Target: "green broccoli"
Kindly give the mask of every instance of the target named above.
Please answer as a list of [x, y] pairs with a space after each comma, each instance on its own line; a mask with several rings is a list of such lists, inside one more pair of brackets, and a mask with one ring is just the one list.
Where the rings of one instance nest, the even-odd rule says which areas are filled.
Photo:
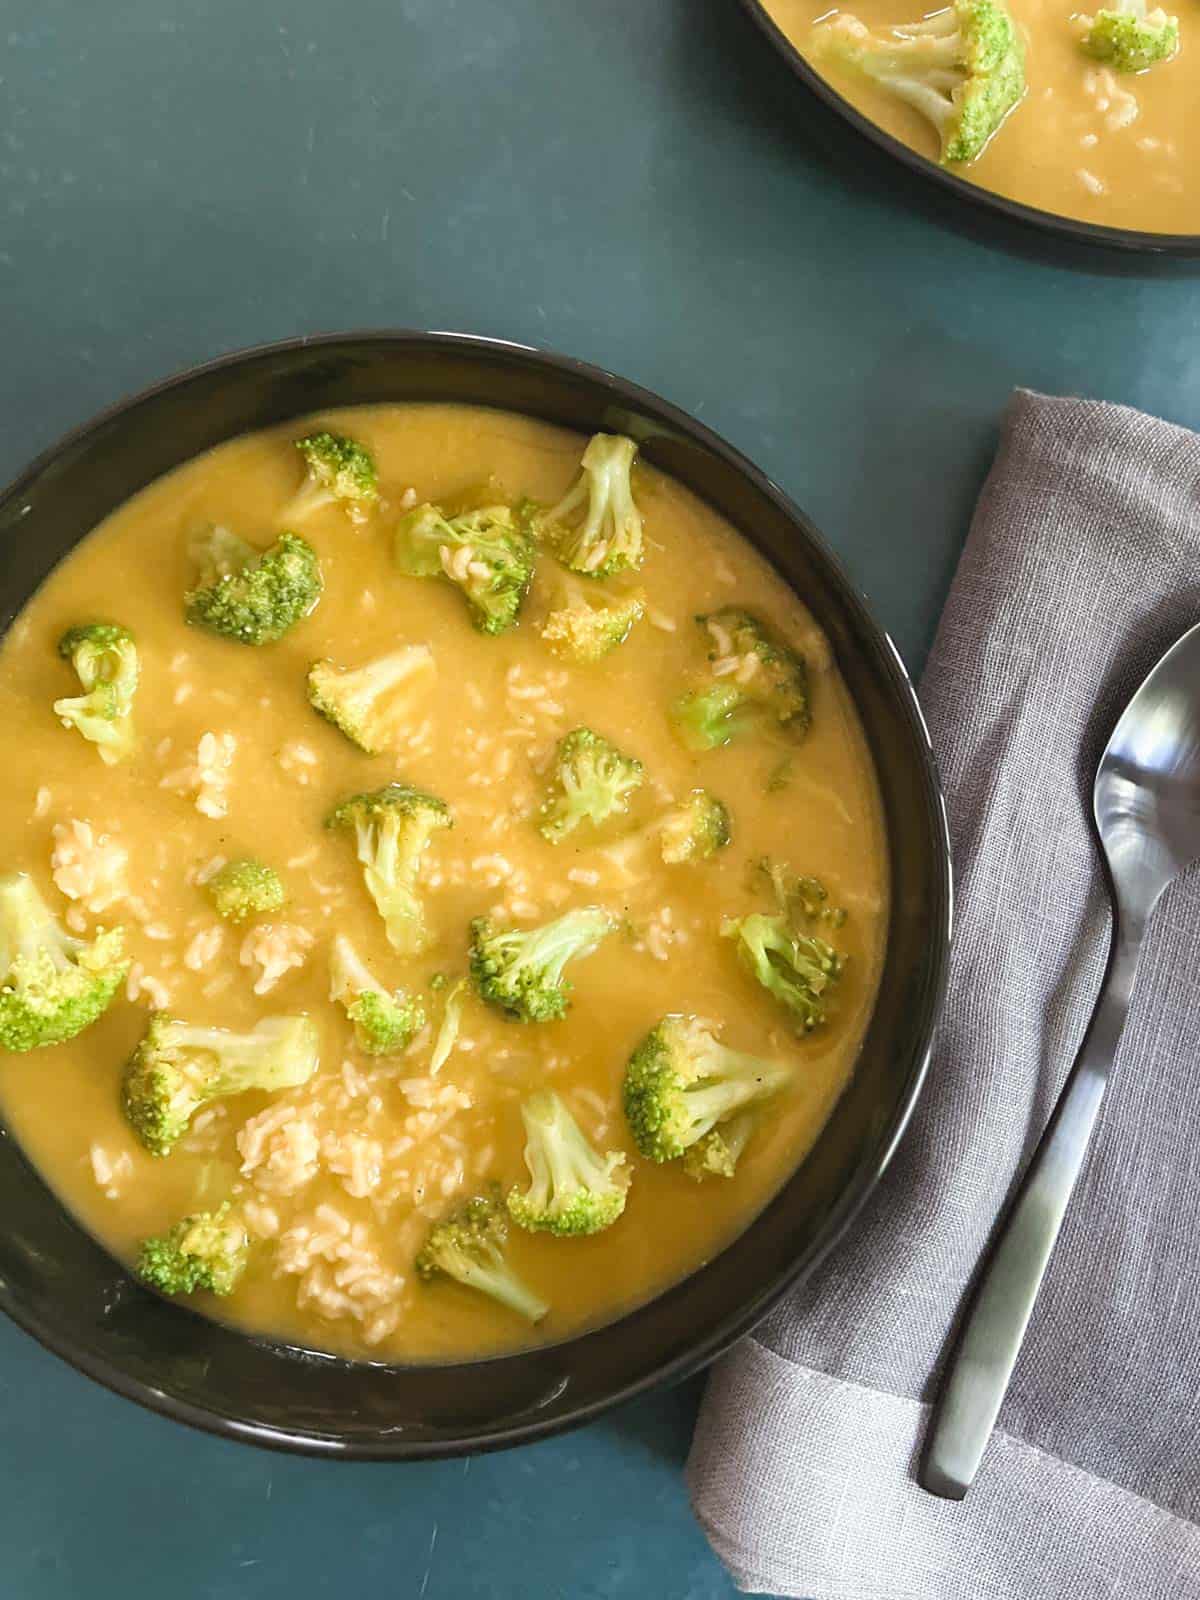
[[729, 844], [732, 836], [731, 821], [727, 806], [708, 790], [698, 788], [692, 791], [680, 802], [673, 805], [648, 825], [602, 848], [601, 853], [632, 882], [644, 867], [646, 853], [656, 848], [664, 863], [670, 865], [704, 861]]
[[721, 925], [722, 934], [737, 941], [739, 955], [754, 978], [794, 1015], [798, 1032], [807, 1033], [827, 1020], [826, 1004], [830, 987], [838, 981], [844, 966], [844, 956], [819, 936], [794, 930], [784, 916], [753, 913], [741, 918], [726, 918]]
[[291, 533], [284, 533], [265, 551], [258, 551], [222, 529], [214, 529], [192, 552], [200, 567], [197, 586], [184, 597], [187, 622], [246, 645], [259, 646], [279, 640], [290, 628], [312, 612], [321, 597], [323, 581], [316, 553], [306, 541]]
[[586, 727], [579, 727], [566, 734], [558, 744], [550, 791], [541, 808], [540, 831], [549, 842], [558, 844], [584, 820], [598, 824], [626, 809], [630, 797], [643, 781], [643, 765], [636, 758], [625, 756], [603, 737]]
[[624, 1154], [612, 1150], [600, 1156], [583, 1134], [560, 1097], [552, 1091], [537, 1091], [526, 1099], [521, 1108], [527, 1136], [525, 1158], [531, 1180], [529, 1189], [523, 1194], [515, 1185], [506, 1198], [509, 1214], [519, 1226], [529, 1231], [546, 1231], [561, 1237], [590, 1235], [610, 1227], [624, 1211], [630, 1179]]
[[341, 802], [326, 819], [326, 827], [354, 831], [358, 861], [363, 865], [366, 888], [384, 921], [389, 943], [402, 954], [417, 954], [431, 942], [417, 885], [423, 852], [435, 831], [452, 827], [452, 816], [446, 803], [436, 796], [404, 784], [392, 783], [377, 791], [355, 795]]
[[826, 888], [817, 877], [794, 874], [789, 867], [763, 859], [756, 868], [771, 886], [777, 907], [775, 916], [759, 913], [723, 921], [721, 933], [737, 940], [739, 955], [754, 977], [795, 1016], [799, 1032], [808, 1032], [825, 1021], [828, 990], [838, 981], [844, 966], [844, 957], [815, 930], [838, 928], [845, 922], [845, 911], [829, 904]]
[[54, 701], [53, 711], [67, 727], [73, 727], [96, 746], [103, 761], [112, 766], [130, 755], [135, 745], [132, 707], [139, 680], [139, 654], [132, 634], [121, 625], [94, 622], [70, 628], [58, 642], [59, 655], [71, 662], [84, 691], [83, 695]]
[[598, 434], [591, 439], [582, 456], [580, 476], [562, 500], [548, 511], [531, 511], [530, 520], [535, 536], [549, 545], [566, 566], [588, 577], [601, 578], [622, 570], [640, 568], [643, 558], [643, 522], [633, 496], [631, 474], [638, 446], [628, 437]]
[[283, 883], [274, 869], [255, 859], [239, 859], [228, 862], [207, 880], [204, 887], [218, 915], [224, 920], [239, 924], [258, 916], [280, 911], [288, 901]]
[[[467, 982], [466, 978], [460, 978], [446, 990], [443, 1005], [442, 1016], [435, 1039], [429, 1066], [430, 1075], [437, 1075], [455, 1047], [460, 1029]], [[435, 988], [445, 988], [444, 983]]]
[[514, 1019], [529, 1022], [554, 1021], [565, 1014], [572, 985], [562, 977], [567, 962], [591, 954], [603, 939], [616, 929], [615, 919], [597, 906], [574, 909], [541, 927], [525, 931], [514, 928], [499, 928], [488, 917], [478, 917], [471, 923], [471, 971], [481, 997]]
[[701, 751], [721, 746], [764, 723], [795, 739], [807, 732], [810, 722], [807, 666], [803, 656], [786, 644], [765, 624], [743, 609], [730, 606], [696, 620], [709, 636], [710, 679], [682, 697], [672, 709], [678, 734], [690, 749]]
[[147, 1238], [142, 1244], [137, 1265], [138, 1276], [151, 1287], [168, 1296], [185, 1295], [204, 1290], [221, 1297], [231, 1293], [245, 1270], [249, 1251], [249, 1240], [245, 1226], [225, 1203], [216, 1212], [200, 1212], [184, 1218], [163, 1235]]
[[422, 504], [405, 515], [396, 528], [393, 557], [400, 570], [410, 577], [447, 579], [461, 590], [468, 604], [474, 626], [483, 633], [496, 635], [515, 625], [533, 575], [537, 551], [508, 506], [494, 505], [449, 518], [436, 505]]
[[626, 1069], [623, 1092], [625, 1114], [636, 1145], [644, 1157], [662, 1163], [681, 1157], [719, 1124], [783, 1089], [794, 1076], [794, 1067], [730, 1049], [717, 1041], [711, 1024], [695, 1017], [673, 1015], [663, 1018], [632, 1053]]
[[418, 1279], [427, 1284], [447, 1277], [488, 1296], [536, 1325], [547, 1315], [550, 1307], [519, 1279], [504, 1258], [508, 1235], [507, 1220], [502, 1203], [495, 1196], [477, 1196], [448, 1218], [434, 1225], [414, 1262]]
[[682, 742], [690, 749], [698, 752], [722, 746], [750, 731], [756, 720], [742, 692], [731, 683], [725, 682], [690, 691], [676, 701], [672, 709], [672, 718]]
[[0, 1047], [17, 1053], [69, 1040], [96, 1021], [108, 1007], [128, 972], [129, 962], [122, 959], [123, 929], [98, 930], [90, 943], [65, 934], [28, 875], [16, 872], [0, 875]]
[[817, 923], [824, 923], [833, 928], [840, 927], [846, 920], [846, 910], [828, 905], [828, 893], [823, 883], [814, 876], [794, 874], [788, 866], [777, 864], [764, 857], [757, 865], [757, 870], [772, 887], [779, 912], [793, 928], [802, 929]]
[[300, 490], [289, 505], [285, 514], [286, 521], [302, 519], [329, 505], [340, 504], [353, 521], [363, 521], [379, 498], [376, 466], [370, 453], [361, 443], [326, 430], [295, 440], [295, 447], [305, 462], [305, 478]]
[[333, 724], [354, 744], [369, 755], [379, 755], [395, 744], [397, 737], [411, 721], [417, 700], [430, 689], [437, 673], [433, 655], [427, 644], [408, 645], [356, 669], [341, 669], [328, 659], [316, 661], [308, 672], [308, 697], [315, 710]]
[[425, 1014], [421, 1003], [401, 989], [389, 993], [374, 977], [345, 936], [339, 934], [334, 940], [331, 953], [331, 1000], [341, 1003], [354, 1027], [356, 1042], [364, 1053], [375, 1055], [395, 1054], [404, 1049], [424, 1024]]
[[1122, 73], [1140, 72], [1175, 55], [1179, 47], [1179, 25], [1177, 16], [1167, 14], [1160, 6], [1149, 11], [1145, 0], [1117, 0], [1116, 6], [1100, 10], [1094, 15], [1079, 15], [1072, 19], [1080, 35], [1081, 47], [1085, 53]]
[[541, 628], [541, 637], [554, 654], [582, 664], [593, 664], [604, 658], [626, 640], [636, 623], [642, 618], [645, 608], [643, 599], [637, 595], [598, 604], [589, 595], [573, 593], [567, 597], [567, 603], [549, 612]]
[[146, 1148], [156, 1156], [166, 1155], [186, 1132], [195, 1113], [213, 1100], [254, 1090], [273, 1092], [300, 1086], [308, 1081], [318, 1066], [319, 1038], [315, 1024], [305, 1015], [267, 1017], [246, 1034], [221, 1028], [192, 1025], [161, 1012], [152, 1014], [145, 1035], [126, 1065], [122, 1087], [122, 1104], [126, 1118]]
[[1003, 0], [955, 0], [949, 8], [923, 20], [875, 33], [850, 12], [839, 12], [813, 30], [814, 57], [851, 68], [912, 107], [932, 124], [940, 139], [940, 160], [944, 166], [974, 161], [1025, 93], [1026, 82], [1021, 39]]
[[727, 807], [709, 791], [697, 787], [681, 802], [673, 807], [655, 824], [664, 863], [671, 865], [706, 859], [729, 844], [731, 837], [730, 817]]
[[733, 1178], [737, 1165], [753, 1131], [755, 1116], [752, 1111], [735, 1117], [713, 1129], [686, 1150], [681, 1163], [683, 1172], [698, 1182], [711, 1177]]

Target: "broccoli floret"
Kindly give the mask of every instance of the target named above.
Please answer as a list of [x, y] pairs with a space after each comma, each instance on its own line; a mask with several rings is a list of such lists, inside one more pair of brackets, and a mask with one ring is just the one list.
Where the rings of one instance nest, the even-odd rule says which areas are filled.
[[416, 890], [423, 852], [435, 831], [453, 826], [449, 806], [435, 795], [395, 782], [375, 792], [356, 795], [342, 801], [326, 819], [327, 828], [354, 830], [358, 860], [363, 865], [366, 888], [384, 921], [389, 943], [402, 954], [417, 954], [430, 943], [422, 903]]
[[164, 1235], [148, 1238], [142, 1243], [136, 1273], [150, 1286], [167, 1296], [192, 1294], [202, 1289], [222, 1297], [232, 1292], [246, 1267], [249, 1250], [249, 1240], [245, 1226], [226, 1203], [214, 1212], [200, 1212], [184, 1218]]
[[1092, 15], [1079, 15], [1072, 20], [1080, 35], [1081, 46], [1086, 54], [1105, 63], [1118, 72], [1140, 72], [1175, 55], [1179, 47], [1179, 24], [1176, 16], [1167, 14], [1160, 6], [1149, 11], [1144, 0], [1118, 0], [1116, 5]]
[[788, 866], [774, 863], [765, 858], [758, 863], [758, 870], [771, 886], [780, 913], [794, 929], [802, 930], [816, 923], [824, 923], [833, 928], [839, 927], [846, 921], [845, 909], [829, 905], [827, 891], [823, 883], [815, 876], [794, 874]]
[[584, 726], [565, 735], [558, 744], [550, 791], [541, 808], [540, 832], [550, 843], [559, 843], [583, 821], [599, 824], [626, 809], [630, 797], [642, 783], [644, 775], [642, 762], [624, 755], [600, 735]]
[[571, 594], [568, 603], [549, 612], [541, 628], [541, 637], [554, 654], [582, 664], [593, 664], [602, 659], [623, 643], [644, 613], [644, 601], [639, 595], [596, 604], [587, 594]]
[[560, 502], [547, 511], [532, 511], [530, 520], [535, 536], [547, 543], [566, 566], [589, 577], [607, 577], [621, 570], [640, 568], [643, 558], [643, 522], [633, 496], [631, 473], [638, 448], [630, 438], [598, 434], [591, 439], [582, 456], [580, 477]]
[[[462, 1012], [467, 984], [466, 978], [459, 978], [445, 993], [442, 1015], [434, 1043], [429, 1066], [430, 1075], [435, 1075], [439, 1072], [455, 1046], [460, 1031]], [[435, 986], [441, 988], [445, 984]]]
[[191, 624], [252, 647], [276, 641], [314, 609], [322, 593], [323, 581], [316, 553], [306, 541], [291, 533], [284, 533], [265, 551], [258, 551], [220, 529], [214, 529], [203, 548], [192, 547], [201, 567], [197, 586], [185, 596], [185, 619]]
[[690, 750], [701, 751], [725, 745], [753, 728], [755, 718], [744, 694], [732, 684], [726, 682], [688, 692], [677, 701], [672, 709], [673, 721], [682, 741]]
[[623, 1090], [624, 1112], [637, 1147], [646, 1158], [662, 1163], [680, 1157], [719, 1124], [783, 1089], [793, 1077], [794, 1067], [730, 1049], [719, 1042], [710, 1023], [696, 1017], [673, 1015], [663, 1018], [632, 1053], [626, 1069]]
[[305, 461], [305, 481], [285, 513], [287, 520], [299, 520], [331, 504], [340, 504], [354, 521], [363, 521], [379, 498], [376, 467], [370, 451], [354, 440], [325, 430], [295, 441], [295, 447]]
[[637, 868], [644, 865], [646, 853], [656, 848], [664, 864], [675, 865], [705, 860], [729, 844], [732, 834], [728, 807], [707, 789], [696, 789], [645, 827], [603, 848], [601, 853], [631, 881], [637, 876]]
[[409, 645], [356, 669], [340, 669], [330, 660], [316, 661], [308, 672], [308, 697], [314, 709], [339, 729], [349, 740], [370, 755], [380, 754], [392, 746], [405, 725], [411, 721], [416, 701], [432, 687], [436, 672], [433, 654], [428, 645]]
[[356, 1042], [361, 1050], [370, 1055], [394, 1054], [404, 1049], [425, 1022], [425, 1012], [419, 1001], [400, 989], [390, 993], [375, 978], [345, 936], [339, 934], [333, 942], [330, 965], [331, 977], [330, 998], [342, 1004], [354, 1027]]
[[446, 1276], [473, 1290], [486, 1294], [532, 1323], [540, 1322], [551, 1309], [513, 1271], [503, 1256], [508, 1238], [507, 1218], [500, 1200], [493, 1196], [479, 1196], [432, 1228], [414, 1264], [419, 1279], [428, 1285]]
[[729, 844], [731, 837], [730, 817], [727, 807], [709, 791], [699, 788], [694, 790], [681, 802], [669, 810], [657, 823], [662, 859], [669, 865], [705, 859]]
[[395, 531], [394, 560], [404, 574], [420, 578], [444, 578], [459, 588], [467, 601], [475, 628], [492, 636], [514, 626], [534, 572], [536, 550], [509, 507], [496, 504], [449, 518], [436, 506], [424, 503], [404, 516]]
[[819, 936], [793, 931], [785, 917], [754, 913], [740, 919], [728, 918], [721, 925], [722, 934], [737, 941], [739, 955], [751, 973], [795, 1017], [797, 1032], [806, 1033], [825, 1022], [828, 991], [841, 975], [845, 960], [838, 951]]
[[511, 1219], [527, 1231], [546, 1231], [561, 1237], [595, 1234], [611, 1226], [624, 1211], [630, 1179], [622, 1152], [608, 1151], [602, 1157], [589, 1143], [559, 1096], [550, 1090], [533, 1093], [521, 1106], [527, 1137], [525, 1158], [532, 1183], [523, 1194], [515, 1185], [506, 1198]]
[[161, 1012], [152, 1014], [146, 1033], [126, 1066], [122, 1089], [123, 1110], [130, 1125], [153, 1155], [168, 1155], [200, 1108], [211, 1101], [251, 1090], [278, 1091], [303, 1085], [318, 1067], [319, 1039], [315, 1024], [305, 1015], [268, 1017], [247, 1033], [189, 1024]]
[[98, 930], [90, 942], [65, 934], [26, 873], [0, 874], [0, 1047], [17, 1053], [71, 1039], [102, 1016], [127, 974], [129, 963], [122, 958], [123, 929]]
[[696, 620], [709, 637], [710, 679], [680, 699], [672, 710], [677, 729], [688, 748], [700, 751], [722, 746], [764, 721], [793, 739], [803, 736], [810, 724], [807, 666], [803, 656], [786, 644], [762, 621], [738, 607], [727, 607]]
[[80, 696], [54, 701], [53, 711], [66, 726], [76, 728], [86, 739], [95, 744], [104, 763], [113, 765], [130, 755], [135, 743], [132, 707], [139, 680], [139, 655], [131, 632], [116, 624], [95, 622], [70, 628], [58, 642], [59, 655], [70, 661], [85, 692]]
[[794, 1015], [799, 1032], [808, 1032], [825, 1021], [828, 992], [841, 976], [845, 957], [815, 931], [818, 927], [837, 928], [845, 921], [845, 911], [829, 905], [827, 891], [818, 878], [793, 873], [790, 868], [763, 859], [756, 870], [771, 884], [777, 907], [777, 915], [755, 914], [723, 921], [721, 933], [737, 941], [739, 955], [754, 977]]
[[255, 859], [239, 859], [227, 863], [208, 879], [204, 887], [218, 915], [227, 922], [242, 923], [256, 916], [270, 914], [283, 908], [288, 900], [284, 886], [275, 869]]
[[616, 927], [615, 919], [597, 906], [574, 909], [541, 927], [530, 930], [497, 927], [488, 917], [478, 917], [471, 923], [471, 971], [482, 998], [516, 1020], [538, 1022], [560, 1018], [565, 1014], [572, 985], [562, 977], [567, 962], [591, 954]]
[[924, 20], [875, 34], [853, 14], [844, 11], [814, 29], [813, 42], [816, 55], [856, 70], [912, 107], [932, 124], [940, 139], [943, 166], [974, 161], [1025, 92], [1025, 70], [1019, 34], [1002, 0], [955, 0], [950, 8]]
[[733, 1118], [715, 1128], [687, 1149], [681, 1163], [683, 1172], [698, 1182], [711, 1177], [733, 1178], [736, 1167], [753, 1130], [755, 1117], [752, 1111]]

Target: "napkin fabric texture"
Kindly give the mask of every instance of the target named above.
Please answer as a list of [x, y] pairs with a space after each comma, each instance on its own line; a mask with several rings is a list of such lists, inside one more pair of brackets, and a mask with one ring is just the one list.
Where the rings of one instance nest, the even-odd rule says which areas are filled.
[[1018, 392], [1013, 400], [921, 688], [947, 791], [956, 875], [957, 921], [948, 1000], [927, 1085], [911, 1129], [867, 1209], [838, 1253], [712, 1372], [693, 1446], [688, 1475], [697, 1517], [742, 1590], [833, 1600], [1200, 1600], [1200, 873], [1194, 868], [1169, 890], [1152, 920], [1134, 1003], [1096, 1136], [979, 1477], [963, 1503], [938, 1500], [917, 1487], [915, 1469], [937, 1377], [973, 1275], [1073, 1061], [1103, 978], [1111, 914], [1088, 814], [1095, 766], [1122, 707], [1163, 652], [1200, 617], [1200, 436], [1122, 407]]

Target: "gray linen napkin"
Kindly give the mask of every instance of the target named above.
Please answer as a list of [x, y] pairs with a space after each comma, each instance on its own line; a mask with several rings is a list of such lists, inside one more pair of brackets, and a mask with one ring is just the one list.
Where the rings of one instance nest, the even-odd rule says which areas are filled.
[[923, 679], [922, 696], [947, 787], [957, 879], [957, 926], [949, 998], [927, 1089], [912, 1128], [862, 1219], [826, 1267], [713, 1370], [693, 1445], [688, 1478], [698, 1518], [741, 1589], [834, 1600], [1199, 1600], [1200, 1572], [1200, 871], [1179, 880], [1157, 910], [1110, 1097], [979, 1479], [961, 1505], [926, 1496], [913, 1475], [938, 1367], [975, 1266], [1072, 1062], [1102, 976], [1110, 919], [1086, 813], [1094, 767], [1120, 708], [1163, 650], [1200, 617], [1200, 436], [1121, 407], [1017, 393]]

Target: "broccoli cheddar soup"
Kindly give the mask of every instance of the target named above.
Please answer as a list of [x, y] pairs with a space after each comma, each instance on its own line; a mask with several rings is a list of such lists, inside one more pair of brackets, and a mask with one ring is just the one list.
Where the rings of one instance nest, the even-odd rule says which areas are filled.
[[853, 1069], [880, 971], [888, 889], [879, 799], [856, 714], [814, 621], [738, 534], [618, 436], [585, 439], [500, 411], [389, 405], [334, 414], [229, 443], [179, 469], [118, 510], [63, 562], [17, 620], [0, 649], [0, 709], [10, 755], [0, 809], [0, 1111], [70, 1209], [151, 1288], [241, 1326], [305, 1345], [378, 1360], [463, 1358], [569, 1334], [651, 1297], [727, 1245], [809, 1150]]
[[960, 0], [949, 8], [906, 7], [905, 0], [853, 0], [835, 9], [816, 0], [762, 0], [770, 17], [835, 89], [882, 129], [973, 183], [1024, 204], [1091, 223], [1150, 232], [1200, 233], [1200, 125], [1195, 108], [1200, 86], [1191, 34], [1197, 16], [1137, 0], [1113, 0], [1109, 6], [1070, 5], [1069, 0]]

